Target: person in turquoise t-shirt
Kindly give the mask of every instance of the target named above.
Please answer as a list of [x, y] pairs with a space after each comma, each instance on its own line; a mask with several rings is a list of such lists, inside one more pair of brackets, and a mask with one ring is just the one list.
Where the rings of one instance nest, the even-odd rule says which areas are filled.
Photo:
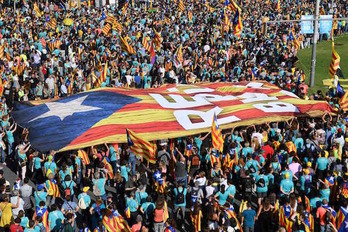
[[51, 170], [51, 171], [55, 177], [56, 174], [58, 169], [57, 170], [57, 166], [56, 164], [53, 160], [53, 156], [51, 154], [48, 158], [48, 161], [44, 163], [44, 175], [46, 175], [47, 171], [50, 170]]
[[285, 179], [282, 180], [280, 184], [280, 189], [281, 195], [289, 195], [294, 192], [294, 185], [293, 181], [289, 179], [290, 177], [290, 176], [287, 172], [285, 175]]
[[65, 176], [63, 183], [62, 181], [62, 186], [64, 190], [66, 189], [70, 189], [71, 193], [71, 199], [73, 199], [74, 193], [74, 187], [76, 187], [76, 183], [73, 181], [72, 180], [70, 175], [66, 175], [68, 176]]
[[33, 158], [34, 168], [32, 178], [31, 178], [32, 180], [35, 184], [40, 183], [42, 183], [43, 174], [42, 173], [41, 164], [44, 160], [40, 158], [37, 152], [33, 154], [35, 155], [34, 156]]
[[65, 218], [61, 210], [59, 210], [56, 204], [53, 204], [51, 207], [51, 211], [48, 216], [48, 221], [49, 231], [59, 231], [64, 223]]
[[325, 177], [324, 174], [327, 169], [329, 164], [328, 160], [325, 156], [325, 151], [322, 151], [319, 158], [318, 158], [316, 163], [315, 170], [314, 170], [317, 175], [318, 179], [323, 179]]
[[113, 173], [115, 174], [117, 170], [117, 165], [119, 164], [118, 161], [119, 161], [117, 156], [118, 150], [116, 150], [117, 148], [117, 146], [115, 150], [115, 147], [113, 145], [109, 145], [110, 162], [110, 163], [113, 169]]
[[292, 171], [290, 170], [289, 169], [288, 165], [285, 165], [283, 171], [281, 173], [282, 179], [284, 179], [286, 174], [289, 174], [289, 179], [292, 180], [294, 176]]
[[303, 193], [304, 194], [309, 194], [310, 192], [311, 185], [312, 181], [312, 177], [309, 173], [309, 169], [304, 169], [303, 171], [303, 175], [301, 175], [300, 180], [300, 189]]
[[216, 193], [214, 197], [219, 199], [219, 205], [222, 206], [225, 204], [229, 196], [232, 198], [232, 195], [230, 195], [230, 192], [225, 190], [225, 185], [221, 185], [220, 190], [220, 191]]
[[126, 182], [128, 181], [128, 174], [130, 170], [130, 168], [128, 166], [128, 162], [125, 160], [124, 159], [120, 168], [120, 172], [122, 177], [124, 177]]
[[187, 189], [183, 187], [183, 184], [179, 183], [179, 186], [176, 188], [174, 188], [174, 212], [176, 216], [179, 209], [180, 208], [182, 213], [183, 218], [185, 218], [185, 213], [186, 201]]
[[268, 177], [264, 174], [264, 170], [261, 170], [260, 173], [260, 175], [257, 175], [255, 179], [256, 186], [256, 190], [258, 197], [258, 204], [260, 205], [262, 201], [266, 196], [267, 198], [268, 186], [268, 181], [269, 183]]
[[47, 192], [44, 191], [44, 186], [45, 185], [41, 184], [37, 186], [37, 190], [39, 191], [35, 191], [34, 194], [35, 201], [35, 205], [38, 207], [41, 201], [42, 201], [46, 202]]
[[95, 187], [99, 189], [100, 193], [100, 198], [101, 196], [102, 200], [106, 201], [107, 199], [105, 188], [106, 181], [107, 175], [106, 175], [105, 179], [104, 177], [100, 177], [99, 173], [95, 173], [94, 176], [95, 177], [92, 182]]
[[134, 192], [131, 192], [130, 197], [126, 199], [126, 209], [129, 209], [130, 213], [130, 219], [129, 219], [131, 226], [136, 221], [136, 217], [138, 213], [138, 209], [139, 205], [136, 199], [135, 200], [135, 196]]
[[325, 184], [322, 180], [318, 180], [321, 182], [321, 187], [319, 191], [319, 196], [322, 200], [326, 199], [327, 201], [328, 202], [329, 202], [330, 194], [330, 189], [328, 184]]
[[230, 196], [234, 199], [234, 197], [236, 193], [236, 187], [231, 183], [234, 181], [231, 180], [227, 183], [229, 183], [229, 187], [225, 190], [229, 192]]
[[140, 212], [144, 214], [145, 216], [145, 218], [151, 218], [153, 210], [155, 209], [155, 205], [152, 201], [151, 197], [149, 196], [148, 196], [145, 203], [142, 204], [140, 208]]
[[303, 138], [302, 138], [300, 133], [299, 132], [296, 136], [296, 138], [294, 142], [295, 145], [297, 149], [297, 153], [301, 153], [303, 151], [304, 147], [304, 142]]
[[8, 144], [8, 153], [11, 157], [13, 155], [14, 147], [14, 138], [13, 134], [16, 130], [17, 129], [17, 125], [15, 122], [13, 125], [9, 126], [7, 124], [6, 131], [5, 130], [7, 138]]
[[249, 142], [245, 142], [244, 147], [242, 149], [242, 155], [245, 157], [247, 157], [248, 154], [252, 154], [253, 152], [251, 147], [250, 146]]
[[89, 212], [90, 210], [90, 215], [92, 215], [92, 228], [95, 228], [97, 226], [98, 222], [98, 221], [102, 220], [102, 212], [104, 208], [105, 210], [105, 205], [100, 197], [97, 197], [96, 202], [90, 207]]

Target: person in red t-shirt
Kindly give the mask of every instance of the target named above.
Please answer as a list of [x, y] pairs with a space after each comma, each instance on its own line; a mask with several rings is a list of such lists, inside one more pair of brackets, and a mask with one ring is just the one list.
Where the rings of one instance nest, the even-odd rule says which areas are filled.
[[266, 160], [271, 158], [274, 154], [274, 150], [272, 146], [272, 142], [268, 141], [267, 144], [262, 147], [262, 150], [264, 150], [264, 154], [263, 155]]
[[23, 232], [23, 230], [22, 226], [20, 226], [21, 219], [20, 218], [16, 218], [14, 221], [14, 225], [13, 223], [10, 227], [10, 232]]
[[146, 227], [142, 226], [142, 217], [141, 215], [137, 215], [136, 221], [138, 222], [132, 226], [131, 231], [134, 232], [141, 232], [143, 228], [144, 229]]

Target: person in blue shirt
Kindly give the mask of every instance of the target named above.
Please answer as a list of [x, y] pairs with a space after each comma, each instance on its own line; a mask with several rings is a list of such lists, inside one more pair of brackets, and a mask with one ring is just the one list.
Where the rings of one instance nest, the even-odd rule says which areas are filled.
[[231, 178], [228, 182], [229, 185], [227, 189], [225, 190], [229, 192], [230, 196], [234, 199], [236, 192], [236, 187], [232, 184], [233, 182]]
[[63, 224], [64, 224], [64, 220], [65, 218], [61, 210], [59, 210], [56, 204], [53, 204], [51, 207], [51, 212], [49, 212], [48, 219], [48, 223], [49, 231], [54, 231], [52, 232], [60, 231]]
[[252, 155], [250, 153], [247, 157], [248, 160], [245, 165], [245, 169], [248, 169], [250, 172], [250, 176], [252, 177], [256, 176], [258, 171], [260, 167], [258, 162], [256, 160], [252, 159]]
[[254, 231], [255, 219], [256, 215], [256, 211], [251, 208], [251, 204], [249, 201], [247, 204], [247, 209], [242, 212], [242, 216], [241, 225], [243, 227], [243, 231], [248, 231], [252, 232]]
[[294, 192], [294, 185], [293, 181], [289, 179], [290, 177], [290, 176], [287, 172], [285, 175], [285, 179], [282, 180], [280, 184], [280, 189], [281, 195], [287, 195], [287, 196]]

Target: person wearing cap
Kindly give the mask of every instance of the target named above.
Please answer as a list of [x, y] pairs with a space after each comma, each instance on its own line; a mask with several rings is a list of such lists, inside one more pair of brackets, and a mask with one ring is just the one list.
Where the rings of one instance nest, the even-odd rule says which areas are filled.
[[46, 202], [48, 206], [50, 206], [55, 203], [56, 198], [61, 196], [60, 195], [60, 194], [57, 181], [54, 179], [54, 175], [51, 170], [52, 169], [48, 169], [47, 173], [47, 178], [48, 178], [45, 182], [45, 188], [48, 194]]
[[84, 207], [86, 209], [88, 208], [91, 203], [91, 199], [87, 192], [90, 188], [89, 186], [85, 186], [84, 188], [83, 186], [83, 192], [78, 195], [79, 206], [82, 210], [82, 207], [80, 205], [80, 201], [83, 201]]
[[37, 184], [37, 191], [34, 192], [35, 201], [35, 205], [38, 206], [39, 206], [40, 202], [42, 201], [46, 201], [46, 200], [48, 193], [44, 191], [45, 189], [44, 185], [43, 184], [39, 184], [38, 186]]
[[281, 196], [288, 196], [292, 193], [294, 192], [294, 185], [292, 180], [290, 180], [290, 176], [289, 173], [287, 173], [283, 176], [285, 177], [282, 181], [281, 179], [280, 186], [280, 190]]
[[312, 177], [309, 172], [309, 171], [308, 167], [307, 169], [303, 169], [303, 173], [300, 178], [300, 191], [304, 194], [306, 195], [310, 193], [311, 189]]

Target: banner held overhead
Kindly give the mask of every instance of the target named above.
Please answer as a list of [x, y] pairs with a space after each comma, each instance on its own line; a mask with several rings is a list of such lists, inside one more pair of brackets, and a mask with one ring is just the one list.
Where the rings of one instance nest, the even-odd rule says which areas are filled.
[[260, 124], [272, 121], [282, 121], [298, 116], [308, 116], [317, 117], [332, 111], [328, 103], [319, 101], [308, 101], [300, 99], [292, 93], [288, 92], [266, 82], [242, 82], [238, 83], [205, 83], [197, 85], [166, 85], [156, 89], [101, 88], [97, 90], [74, 95], [70, 97], [32, 107], [19, 111], [14, 112], [14, 118], [19, 125], [29, 129], [29, 139], [33, 147], [41, 151], [56, 150], [63, 151], [77, 149], [105, 143], [127, 143], [126, 128], [130, 129], [142, 138], [148, 141], [186, 136], [210, 131], [213, 118], [215, 112], [219, 127], [222, 129], [253, 124]]

